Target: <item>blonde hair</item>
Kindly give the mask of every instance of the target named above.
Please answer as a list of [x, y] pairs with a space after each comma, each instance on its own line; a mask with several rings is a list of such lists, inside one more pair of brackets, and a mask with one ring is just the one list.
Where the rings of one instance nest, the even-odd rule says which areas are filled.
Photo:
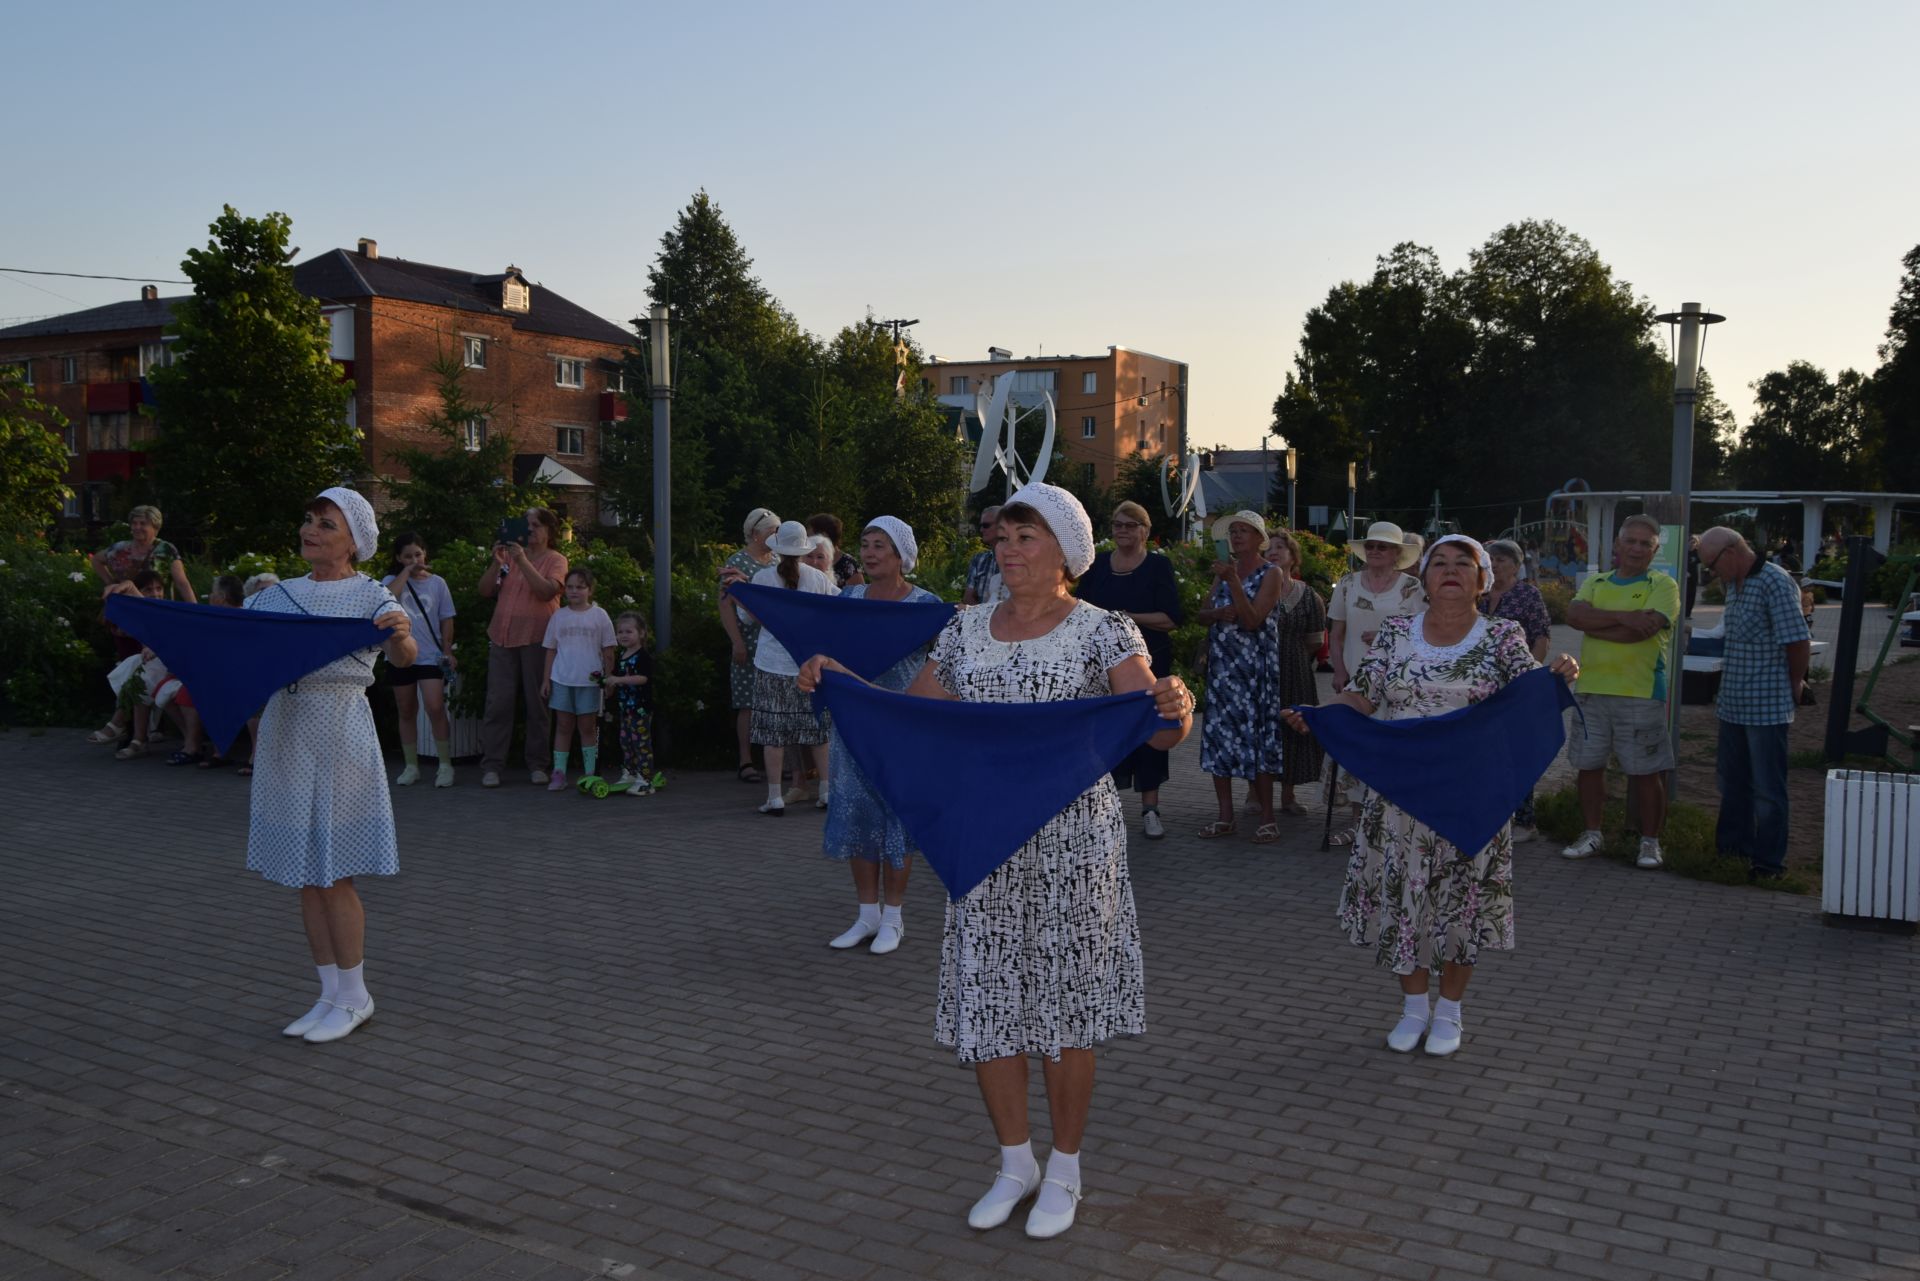
[[1152, 526], [1151, 517], [1145, 508], [1140, 504], [1132, 500], [1126, 500], [1117, 505], [1113, 512], [1113, 516], [1123, 516], [1136, 521], [1145, 529], [1150, 531]]
[[156, 506], [149, 504], [142, 504], [132, 507], [127, 514], [127, 520], [130, 524], [134, 519], [146, 519], [158, 532], [163, 526], [163, 517], [161, 511]]
[[1269, 547], [1276, 541], [1288, 549], [1292, 559], [1289, 571], [1297, 577], [1297, 571], [1302, 567], [1303, 555], [1302, 549], [1297, 539], [1289, 530], [1277, 527], [1269, 531], [1268, 539]]

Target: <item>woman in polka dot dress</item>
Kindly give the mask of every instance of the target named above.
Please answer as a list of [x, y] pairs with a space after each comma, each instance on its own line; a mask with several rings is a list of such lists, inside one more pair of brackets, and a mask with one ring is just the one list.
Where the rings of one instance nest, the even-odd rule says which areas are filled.
[[[317, 1044], [345, 1037], [375, 1013], [363, 972], [364, 913], [353, 879], [360, 875], [395, 875], [399, 870], [393, 819], [383, 760], [365, 691], [373, 682], [374, 648], [345, 655], [273, 694], [261, 717], [254, 760], [247, 866], [273, 882], [299, 889], [302, 919], [321, 984], [321, 998], [283, 1031]], [[246, 602], [255, 611], [369, 619], [388, 633], [385, 656], [396, 670], [411, 666], [417, 654], [406, 615], [387, 589], [354, 567], [376, 553], [377, 529], [371, 505], [352, 490], [334, 487], [310, 502], [300, 532], [301, 553], [312, 567], [309, 575], [269, 586]]]

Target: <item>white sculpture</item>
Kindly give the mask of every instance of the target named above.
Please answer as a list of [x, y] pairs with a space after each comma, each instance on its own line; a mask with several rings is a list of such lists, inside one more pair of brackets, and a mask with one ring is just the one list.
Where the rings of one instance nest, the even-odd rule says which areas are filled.
[[[990, 392], [985, 386], [976, 394], [976, 411], [983, 427], [970, 482], [969, 492], [978, 492], [987, 486], [996, 467], [1005, 473], [1008, 496], [1024, 484], [1043, 481], [1048, 470], [1057, 432], [1057, 416], [1055, 403], [1050, 392], [1043, 393], [1042, 405], [1024, 410], [1011, 398], [1015, 373], [1008, 372], [994, 379]], [[1037, 412], [1044, 412], [1045, 429], [1036, 461], [1029, 469], [1017, 455], [1016, 442], [1018, 422]]]
[[[1168, 516], [1177, 519], [1185, 513], [1190, 506], [1195, 507], [1197, 516], [1203, 520], [1206, 515], [1204, 497], [1200, 492], [1199, 483], [1201, 470], [1198, 450], [1189, 453], [1170, 491], [1169, 478], [1175, 473], [1176, 465], [1172, 458], [1165, 459], [1160, 476], [1160, 487], [1164, 506]], [[1178, 493], [1178, 501], [1173, 496], [1174, 491]]]

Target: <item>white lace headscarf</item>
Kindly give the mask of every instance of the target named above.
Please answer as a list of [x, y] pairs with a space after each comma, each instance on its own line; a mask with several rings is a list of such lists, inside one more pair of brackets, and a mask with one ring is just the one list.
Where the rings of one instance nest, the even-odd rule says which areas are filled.
[[1473, 553], [1481, 574], [1481, 594], [1494, 581], [1489, 552], [1478, 540], [1463, 534], [1445, 534], [1427, 546], [1419, 562], [1418, 575], [1424, 589], [1425, 577], [1429, 562], [1435, 550], [1449, 543], [1457, 543], [1468, 547]]
[[374, 510], [366, 498], [353, 490], [342, 487], [332, 487], [320, 493], [317, 498], [331, 502], [341, 511], [353, 538], [356, 561], [363, 562], [372, 559], [376, 553], [378, 542], [378, 528]]
[[876, 529], [884, 533], [892, 543], [902, 562], [902, 575], [911, 575], [917, 563], [917, 542], [911, 527], [898, 518], [890, 515], [881, 515], [870, 520], [863, 531]]
[[1091, 567], [1095, 556], [1095, 540], [1091, 520], [1082, 504], [1067, 490], [1049, 483], [1039, 482], [1026, 485], [1006, 500], [1005, 506], [1026, 505], [1039, 513], [1062, 548], [1068, 573], [1077, 580]]

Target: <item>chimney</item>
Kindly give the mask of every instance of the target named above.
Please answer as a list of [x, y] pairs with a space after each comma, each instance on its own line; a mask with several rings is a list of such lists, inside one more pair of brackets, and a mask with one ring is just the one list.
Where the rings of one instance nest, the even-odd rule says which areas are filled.
[[143, 285], [141, 291], [141, 301], [156, 301], [158, 297], [157, 285], [148, 285]]
[[989, 347], [988, 352], [990, 362], [1003, 362], [1012, 360], [1013, 354], [1010, 349], [998, 347]]
[[358, 251], [361, 256], [370, 260], [378, 260], [377, 240], [363, 237], [358, 240]]

